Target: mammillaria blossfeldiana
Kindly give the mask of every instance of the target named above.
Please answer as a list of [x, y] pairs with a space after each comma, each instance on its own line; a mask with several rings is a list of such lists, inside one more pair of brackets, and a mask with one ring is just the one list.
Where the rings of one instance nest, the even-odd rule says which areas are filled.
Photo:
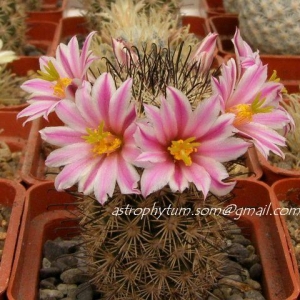
[[[227, 63], [222, 65], [221, 70], [221, 76], [218, 78], [212, 78], [212, 84], [213, 92], [220, 95], [221, 103], [221, 108], [224, 113], [235, 113], [235, 118], [234, 125], [240, 135], [252, 141], [263, 156], [268, 157], [270, 150], [279, 156], [284, 156], [279, 146], [285, 146], [285, 138], [276, 131], [283, 128], [293, 121], [289, 114], [279, 105], [282, 98], [281, 92], [283, 91], [284, 87], [279, 81], [273, 78], [267, 80], [267, 65], [263, 65], [257, 57], [253, 54], [249, 53], [249, 48], [247, 47], [246, 55], [237, 59], [237, 61], [242, 63], [237, 65], [235, 60], [231, 58]], [[245, 42], [241, 43], [241, 39], [239, 37], [239, 44], [235, 44], [237, 54], [245, 53], [241, 47], [246, 47]], [[233, 42], [238, 40], [234, 38]]]
[[39, 78], [32, 79], [25, 82], [21, 87], [25, 91], [31, 94], [28, 103], [31, 104], [18, 114], [18, 117], [28, 117], [27, 122], [43, 116], [47, 119], [48, 115], [53, 111], [60, 100], [68, 98], [69, 99], [74, 99], [74, 95], [76, 90], [81, 84], [83, 80], [87, 78], [87, 71], [90, 65], [97, 57], [93, 55], [89, 48], [92, 38], [95, 32], [91, 32], [87, 37], [83, 45], [82, 50], [80, 50], [77, 38], [74, 36], [67, 45], [63, 44], [59, 45], [56, 51], [56, 58], [45, 56], [40, 57], [40, 65]]
[[167, 99], [162, 98], [160, 108], [145, 104], [146, 123], [144, 119], [139, 125], [139, 129], [136, 135], [137, 142], [142, 151], [136, 161], [141, 162], [149, 162], [150, 164], [146, 166], [141, 178], [141, 192], [145, 197], [152, 192], [160, 189], [168, 184], [173, 192], [183, 192], [192, 183], [206, 196], [209, 191], [219, 196], [227, 194], [234, 186], [233, 182], [222, 182], [229, 176], [222, 162], [233, 160], [244, 154], [249, 144], [240, 139], [233, 137], [234, 129], [232, 125], [234, 114], [225, 114], [220, 116], [220, 102], [217, 95], [204, 100], [193, 110], [186, 96], [175, 88], [167, 87]]

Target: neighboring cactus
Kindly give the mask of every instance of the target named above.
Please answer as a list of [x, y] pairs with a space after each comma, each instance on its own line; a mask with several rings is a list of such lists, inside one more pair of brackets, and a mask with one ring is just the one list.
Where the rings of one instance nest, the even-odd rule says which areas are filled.
[[42, 0], [26, 0], [26, 7], [27, 11], [36, 11], [41, 10], [42, 4]]
[[223, 0], [223, 4], [225, 12], [228, 13], [232, 13], [237, 14], [238, 12], [238, 0]]
[[3, 68], [4, 69], [0, 69], [0, 107], [16, 105], [20, 105], [21, 104], [26, 103], [28, 95], [27, 93], [23, 91], [20, 87], [22, 83], [30, 78], [29, 76], [27, 77], [18, 76], [15, 74], [11, 72], [11, 70]]
[[263, 54], [275, 54], [296, 55], [300, 55], [300, 4], [299, 0], [280, 0], [276, 1], [270, 0], [239, 0], [239, 25], [241, 33], [244, 39], [251, 45], [253, 49], [258, 49]]
[[119, 38], [136, 46], [145, 43], [153, 42], [159, 44], [160, 41], [168, 42], [168, 37], [178, 39], [182, 37], [182, 29], [178, 28], [179, 6], [176, 0], [171, 1], [167, 3], [163, 1], [148, 1], [126, 0], [107, 1], [101, 0], [83, 0], [85, 7], [89, 8], [86, 13], [85, 16], [89, 25], [89, 29], [98, 31], [105, 42], [110, 43], [112, 38]]
[[3, 42], [3, 50], [10, 50], [15, 51], [18, 55], [22, 54], [22, 50], [25, 43], [26, 27], [25, 19], [26, 17], [25, 13], [26, 3], [21, 0], [2, 0], [0, 8], [0, 36]]
[[[140, 195], [123, 195], [117, 191], [107, 205], [103, 206], [96, 200], [86, 197], [80, 205], [83, 216], [81, 224], [83, 229], [82, 235], [86, 248], [90, 271], [93, 278], [91, 282], [102, 295], [101, 299], [121, 299], [125, 300], [160, 299], [206, 299], [209, 291], [222, 271], [225, 263], [226, 251], [225, 233], [230, 224], [229, 220], [223, 216], [208, 214], [204, 216], [196, 215], [204, 208], [203, 212], [210, 208], [221, 209], [220, 201], [211, 195], [203, 202], [202, 195], [191, 189], [181, 193], [175, 193], [166, 188], [151, 195], [144, 201]], [[165, 210], [162, 214], [159, 210], [168, 209], [169, 213]]]
[[271, 162], [278, 164], [280, 164], [277, 166], [287, 168], [299, 171], [300, 169], [300, 96], [299, 92], [294, 94], [285, 94], [285, 101], [281, 103], [285, 109], [286, 109], [293, 119], [295, 123], [295, 127], [293, 131], [288, 132], [286, 136], [286, 141], [287, 147], [282, 149], [285, 154], [285, 158], [283, 161], [281, 158], [274, 156], [271, 157]]

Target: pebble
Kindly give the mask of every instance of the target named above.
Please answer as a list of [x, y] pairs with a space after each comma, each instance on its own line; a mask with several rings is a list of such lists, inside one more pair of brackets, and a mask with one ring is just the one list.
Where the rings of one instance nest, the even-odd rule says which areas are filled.
[[[77, 239], [75, 241], [66, 241], [59, 239], [52, 241], [47, 241], [44, 245], [44, 252], [47, 257], [43, 258], [42, 268], [40, 271], [41, 282], [40, 283], [40, 300], [55, 300], [59, 299], [66, 300], [90, 300], [102, 298], [93, 289], [88, 280], [89, 279], [84, 269], [80, 269], [83, 259], [83, 250]], [[259, 262], [259, 257], [256, 255], [255, 250], [250, 241], [239, 234], [239, 230], [232, 229], [233, 234], [232, 239], [226, 242], [228, 246], [227, 250], [228, 256], [227, 260], [222, 270], [222, 277], [217, 282], [215, 288], [212, 289], [211, 294], [206, 300], [214, 300], [218, 299], [227, 300], [266, 300], [261, 293], [261, 284], [255, 280], [259, 280], [262, 272], [262, 267]]]
[[61, 299], [65, 296], [64, 295], [61, 291], [50, 289], [40, 289], [39, 294], [39, 296], [41, 300], [46, 299], [44, 300], [49, 300], [50, 297], [59, 298], [57, 299]]
[[262, 268], [261, 264], [257, 263], [256, 263], [252, 265], [249, 270], [250, 277], [253, 279], [259, 279], [261, 276], [262, 272]]
[[88, 278], [88, 276], [79, 269], [77, 268], [73, 268], [67, 270], [62, 273], [61, 272], [60, 279], [65, 283], [74, 284], [78, 284], [87, 282]]

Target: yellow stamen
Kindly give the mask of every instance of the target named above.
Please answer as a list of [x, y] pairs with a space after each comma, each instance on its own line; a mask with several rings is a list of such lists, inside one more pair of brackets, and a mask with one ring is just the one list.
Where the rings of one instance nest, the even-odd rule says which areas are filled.
[[106, 154], [108, 155], [116, 150], [121, 147], [122, 143], [121, 139], [117, 137], [108, 131], [104, 131], [104, 122], [101, 122], [97, 129], [92, 129], [88, 128], [86, 129], [88, 134], [87, 136], [83, 136], [83, 140], [84, 139], [89, 143], [94, 145], [93, 150], [92, 150], [95, 155], [99, 155]]
[[173, 141], [172, 140], [172, 144], [168, 149], [173, 156], [175, 160], [182, 160], [185, 164], [187, 166], [191, 166], [192, 162], [192, 160], [190, 156], [193, 152], [197, 152], [197, 147], [201, 146], [199, 142], [193, 142], [197, 138], [193, 137], [192, 137], [185, 140], [179, 139], [181, 140]]
[[260, 94], [258, 94], [252, 103], [253, 104], [239, 104], [234, 106], [227, 110], [227, 112], [232, 113], [236, 115], [234, 122], [235, 127], [236, 126], [244, 124], [252, 121], [253, 120], [253, 116], [254, 114], [263, 113], [268, 113], [272, 111], [273, 107], [272, 106], [268, 106], [262, 107], [265, 101], [265, 97], [264, 99], [260, 99]]
[[[269, 77], [269, 81], [280, 82], [280, 78], [278, 77], [277, 76], [277, 71], [275, 70], [273, 70], [273, 72], [270, 78]], [[283, 87], [281, 91], [283, 93], [288, 93], [287, 89], [284, 87]]]
[[53, 88], [54, 92], [54, 95], [59, 96], [57, 97], [64, 98], [65, 96], [65, 90], [68, 85], [72, 82], [72, 79], [68, 78], [59, 78], [57, 81], [57, 82]]
[[56, 81], [60, 78], [59, 74], [55, 68], [52, 62], [50, 61], [49, 61], [47, 66], [43, 67], [45, 68], [45, 71], [38, 70], [37, 73], [39, 74], [39, 78], [40, 78], [47, 81]]

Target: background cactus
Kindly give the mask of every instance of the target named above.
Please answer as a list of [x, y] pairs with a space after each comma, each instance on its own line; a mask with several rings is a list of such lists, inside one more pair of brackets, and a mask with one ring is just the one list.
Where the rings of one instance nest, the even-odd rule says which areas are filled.
[[223, 0], [223, 4], [225, 12], [230, 13], [234, 13], [234, 14], [238, 13], [238, 0]]
[[241, 34], [246, 41], [251, 45], [254, 50], [258, 49], [262, 53], [271, 54], [300, 55], [300, 2], [297, 0], [280, 0], [276, 1], [268, 0], [239, 0], [239, 15], [238, 15]]
[[22, 50], [24, 46], [26, 37], [26, 25], [25, 21], [26, 15], [25, 11], [26, 7], [26, 2], [19, 0], [1, 0], [0, 15], [0, 36], [3, 42], [3, 50], [11, 50], [16, 52], [16, 54], [22, 54]]
[[41, 9], [42, 5], [42, 0], [26, 0], [26, 6], [28, 11], [36, 11]]

